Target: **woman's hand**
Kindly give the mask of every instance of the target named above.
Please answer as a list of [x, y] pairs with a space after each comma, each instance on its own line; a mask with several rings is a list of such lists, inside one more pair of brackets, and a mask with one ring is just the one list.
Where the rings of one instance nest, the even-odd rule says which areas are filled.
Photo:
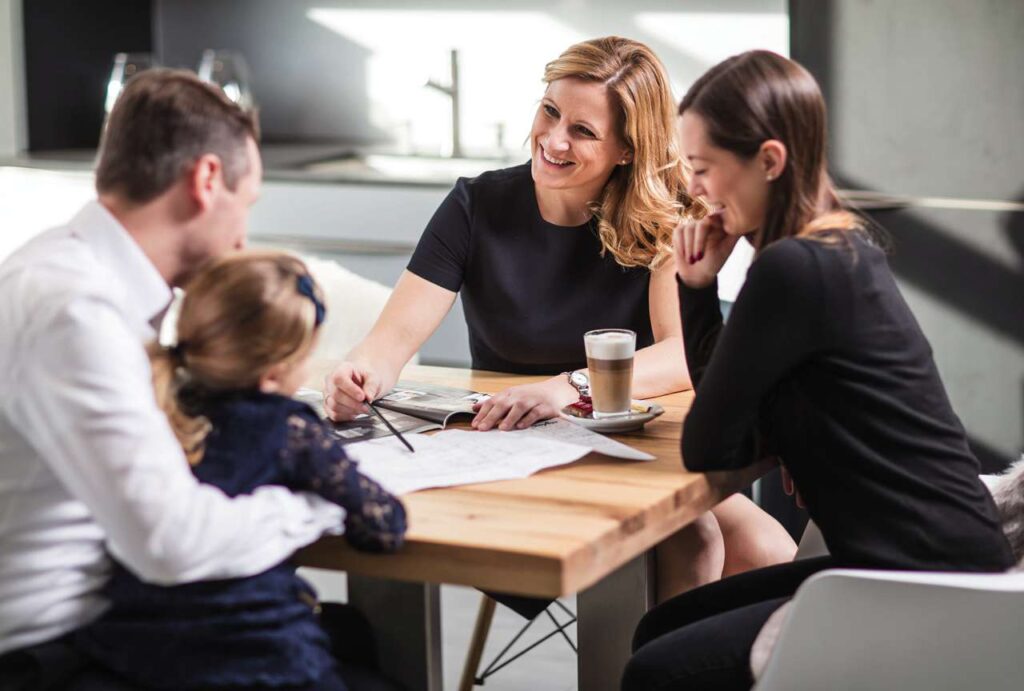
[[695, 289], [704, 288], [711, 284], [729, 257], [739, 238], [726, 233], [723, 226], [720, 212], [715, 212], [698, 221], [683, 220], [676, 226], [673, 236], [674, 253], [677, 274], [688, 287]]
[[562, 407], [578, 400], [578, 393], [562, 375], [542, 382], [511, 387], [475, 405], [474, 410], [478, 413], [471, 423], [473, 427], [481, 431], [486, 431], [497, 425], [500, 430], [524, 429], [541, 420], [557, 416]]
[[369, 412], [366, 403], [372, 402], [391, 389], [394, 384], [394, 378], [382, 376], [375, 368], [364, 363], [354, 362], [343, 362], [326, 377], [324, 388], [324, 404], [326, 413], [332, 420], [339, 421], [350, 420], [363, 413]]

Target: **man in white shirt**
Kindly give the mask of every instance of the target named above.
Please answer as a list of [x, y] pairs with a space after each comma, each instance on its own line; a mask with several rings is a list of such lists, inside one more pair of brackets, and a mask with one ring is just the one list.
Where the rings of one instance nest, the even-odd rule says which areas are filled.
[[97, 618], [107, 606], [100, 594], [110, 567], [107, 551], [147, 581], [165, 584], [253, 575], [270, 567], [341, 522], [341, 510], [332, 504], [277, 488], [263, 488], [252, 496], [229, 499], [219, 489], [198, 484], [154, 397], [144, 343], [156, 337], [156, 327], [172, 297], [171, 286], [181, 285], [203, 260], [245, 246], [247, 211], [259, 194], [261, 167], [255, 121], [215, 89], [184, 72], [154, 69], [129, 81], [110, 118], [97, 166], [98, 200], [88, 204], [66, 225], [38, 236], [0, 265], [0, 517], [0, 680], [9, 683], [18, 675], [23, 688], [42, 688], [39, 668], [56, 653], [72, 676], [85, 664], [75, 656], [69, 633]]

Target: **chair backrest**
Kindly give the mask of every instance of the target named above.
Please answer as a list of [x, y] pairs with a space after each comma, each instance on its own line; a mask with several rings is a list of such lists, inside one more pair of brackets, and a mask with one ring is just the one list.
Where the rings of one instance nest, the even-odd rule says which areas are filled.
[[905, 691], [1019, 690], [1024, 687], [1024, 573], [994, 574], [990, 575], [833, 570], [812, 577], [801, 587], [781, 628], [779, 639], [755, 691], [894, 689]]
[[334, 260], [304, 255], [302, 257], [312, 275], [324, 292], [327, 314], [314, 355], [314, 361], [339, 360], [364, 338], [378, 318], [391, 293], [391, 289], [377, 282], [354, 273]]

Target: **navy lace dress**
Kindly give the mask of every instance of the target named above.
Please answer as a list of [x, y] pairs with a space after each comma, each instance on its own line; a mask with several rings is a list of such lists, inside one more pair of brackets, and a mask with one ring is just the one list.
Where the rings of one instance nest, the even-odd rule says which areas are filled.
[[[307, 686], [334, 672], [335, 662], [329, 651], [329, 641], [315, 618], [316, 593], [297, 573], [290, 560], [257, 575], [246, 578], [163, 587], [145, 584], [118, 564], [106, 590], [113, 606], [102, 618], [79, 633], [78, 643], [87, 653], [128, 680], [151, 688], [172, 689]], [[297, 491], [313, 491], [345, 508], [346, 538], [356, 549], [387, 553], [401, 546], [407, 522], [402, 504], [373, 481], [361, 475], [326, 426], [307, 405], [281, 396], [247, 392], [207, 400], [200, 409], [212, 425], [203, 460], [193, 470], [202, 481], [218, 486], [231, 496], [249, 493], [262, 485], [282, 485]]]

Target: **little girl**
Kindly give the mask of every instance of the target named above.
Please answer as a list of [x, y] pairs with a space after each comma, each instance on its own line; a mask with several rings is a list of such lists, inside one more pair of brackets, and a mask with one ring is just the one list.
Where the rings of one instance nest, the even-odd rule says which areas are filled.
[[[219, 260], [188, 284], [178, 323], [178, 344], [172, 348], [150, 347], [156, 398], [167, 414], [199, 478], [235, 496], [271, 483], [318, 494], [344, 507], [347, 540], [357, 549], [390, 553], [401, 545], [406, 526], [403, 504], [361, 473], [310, 407], [290, 398], [307, 378], [310, 355], [325, 311], [318, 289], [301, 261], [284, 253], [248, 252]], [[80, 635], [81, 648], [126, 680], [150, 688], [271, 688], [344, 690], [326, 632], [318, 625], [316, 595], [312, 587], [296, 575], [296, 565], [287, 561], [250, 578], [161, 587], [143, 583], [121, 566], [116, 568], [107, 590], [112, 609]], [[345, 637], [368, 640], [368, 631]]]

